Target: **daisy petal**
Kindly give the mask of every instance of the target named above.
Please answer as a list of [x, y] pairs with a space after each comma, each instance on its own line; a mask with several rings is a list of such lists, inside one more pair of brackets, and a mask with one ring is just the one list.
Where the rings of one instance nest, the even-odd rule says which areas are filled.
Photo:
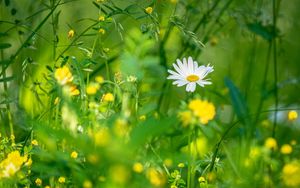
[[187, 70], [188, 68], [188, 66], [186, 58], [183, 58], [183, 65]]
[[174, 82], [173, 83], [173, 84], [178, 86], [179, 87], [183, 86], [184, 85], [188, 84], [188, 82], [184, 80], [178, 80]]
[[177, 72], [181, 75], [185, 76], [185, 75], [181, 68], [179, 67], [174, 63], [173, 62], [173, 66]]
[[182, 62], [178, 59], [177, 60], [177, 64], [180, 69], [181, 69], [184, 74], [183, 76], [186, 76], [188, 73], [187, 69]]
[[166, 78], [168, 79], [176, 80], [180, 80], [184, 79], [182, 76], [178, 75], [171, 75]]
[[189, 74], [193, 74], [194, 72], [194, 65], [192, 57], [189, 57], [188, 60], [188, 66]]
[[191, 82], [190, 85], [190, 91], [193, 92], [195, 91], [196, 87], [196, 83], [195, 82]]
[[174, 71], [170, 70], [168, 70], [169, 73], [173, 75], [182, 76], [180, 74]]
[[198, 84], [202, 87], [204, 87], [204, 85], [208, 85], [213, 84], [209, 81], [204, 80], [200, 80], [196, 82], [198, 83], [196, 84]]

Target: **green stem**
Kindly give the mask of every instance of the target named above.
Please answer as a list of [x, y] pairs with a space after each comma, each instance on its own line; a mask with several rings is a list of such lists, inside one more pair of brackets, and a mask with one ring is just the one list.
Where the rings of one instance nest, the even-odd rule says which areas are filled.
[[[10, 134], [11, 136], [14, 135], [13, 123], [12, 122], [12, 117], [11, 115], [9, 102], [6, 103], [7, 116], [10, 130]], [[6, 78], [6, 70], [4, 70], [5, 68], [5, 64], [3, 64], [2, 66], [3, 74], [2, 72], [3, 80], [3, 85], [4, 91], [4, 95], [7, 100], [8, 97], [8, 86]], [[4, 52], [5, 51], [1, 50], [1, 59], [3, 62], [4, 58]], [[12, 139], [12, 143], [14, 144], [14, 139]], [[15, 137], [10, 137], [13, 138]]]
[[261, 87], [263, 92], [261, 94], [260, 100], [258, 105], [256, 113], [257, 115], [255, 120], [254, 123], [255, 124], [257, 123], [260, 117], [260, 115], [261, 109], [264, 103], [265, 98], [264, 93], [266, 87], [267, 79], [268, 72], [270, 63], [270, 58], [272, 45], [270, 41], [269, 44], [267, 55], [266, 63], [264, 71], [264, 75]]
[[[272, 137], [275, 137], [276, 130], [277, 124], [277, 115], [278, 101], [279, 103], [278, 96], [278, 89], [277, 84], [278, 80], [277, 61], [277, 46], [276, 37], [274, 37], [273, 40], [273, 55], [274, 75], [274, 88], [275, 102], [275, 106], [274, 119], [272, 133]], [[276, 29], [277, 19], [278, 9], [275, 9], [279, 7], [279, 2], [280, 2], [279, 0], [276, 8], [276, 0], [273, 0], [273, 33], [276, 33]]]
[[155, 150], [151, 144], [149, 144], [150, 149], [151, 149], [154, 154], [159, 160], [162, 164], [162, 165], [168, 176], [170, 176], [169, 170], [167, 168], [162, 159]]
[[191, 143], [192, 138], [191, 140], [192, 134], [192, 129], [190, 129], [188, 137], [188, 155], [189, 153], [188, 159], [189, 157], [188, 162], [188, 167], [187, 182], [187, 188], [191, 188], [191, 179], [192, 163], [192, 152], [191, 147], [192, 141]]
[[[53, 36], [53, 59], [55, 59], [56, 55], [57, 39], [56, 24], [55, 26], [54, 20], [55, 22], [54, 14], [52, 14], [51, 17], [52, 21], [51, 26], [52, 24]], [[53, 9], [55, 5], [55, 1], [53, 0], [51, 3], [51, 0], [50, 0], [51, 6], [52, 4], [52, 9]]]

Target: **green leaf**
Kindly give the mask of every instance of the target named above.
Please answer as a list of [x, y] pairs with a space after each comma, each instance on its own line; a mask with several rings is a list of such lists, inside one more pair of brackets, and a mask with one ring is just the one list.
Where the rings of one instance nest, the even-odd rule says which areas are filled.
[[4, 49], [12, 47], [11, 46], [11, 44], [7, 43], [0, 43], [0, 49]]
[[249, 23], [251, 24], [247, 24], [248, 29], [252, 32], [260, 36], [266, 40], [271, 40], [276, 37], [277, 33], [277, 31], [274, 32], [273, 30], [273, 26], [271, 25], [269, 25], [265, 26], [261, 24], [263, 23]]
[[176, 118], [172, 117], [168, 117], [160, 120], [151, 118], [146, 120], [145, 121], [140, 123], [137, 127], [133, 129], [131, 136], [131, 141], [130, 145], [132, 146], [136, 146], [136, 147], [140, 146], [146, 142], [149, 138], [160, 135], [167, 132], [176, 122]]
[[11, 76], [11, 77], [0, 78], [0, 82], [7, 82], [13, 80], [14, 77]]
[[4, 37], [9, 35], [5, 32], [0, 32], [0, 37]]
[[225, 85], [228, 87], [231, 100], [232, 104], [236, 114], [241, 121], [244, 122], [245, 120], [245, 116], [246, 118], [248, 114], [248, 110], [246, 102], [244, 98], [239, 90], [229, 78], [225, 78]]
[[8, 60], [2, 60], [1, 62], [0, 60], [0, 65], [9, 65], [10, 63], [10, 61]]

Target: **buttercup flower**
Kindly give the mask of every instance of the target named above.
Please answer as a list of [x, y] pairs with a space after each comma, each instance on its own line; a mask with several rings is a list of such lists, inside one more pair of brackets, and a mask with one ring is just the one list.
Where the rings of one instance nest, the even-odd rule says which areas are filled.
[[100, 28], [98, 32], [103, 35], [104, 35], [106, 31], [102, 28]]
[[196, 117], [198, 117], [200, 121], [202, 124], [206, 124], [215, 117], [216, 112], [215, 107], [214, 105], [206, 100], [194, 99], [189, 102], [188, 107], [193, 113]]
[[78, 157], [78, 153], [75, 151], [73, 151], [70, 156], [72, 157], [70, 158], [76, 159]]
[[27, 157], [25, 156], [21, 156], [19, 151], [17, 149], [16, 151], [12, 151], [12, 152], [8, 154], [7, 158], [0, 162], [0, 179], [6, 177], [6, 178], [9, 177], [13, 176], [17, 171], [19, 171], [23, 164], [23, 163], [27, 161]]
[[73, 38], [75, 33], [76, 32], [72, 29], [70, 30], [69, 30], [68, 34], [68, 38]]
[[283, 144], [285, 145], [282, 145], [281, 149], [280, 147], [280, 152], [283, 154], [288, 154], [292, 153], [293, 149], [291, 145], [287, 144]]
[[62, 176], [60, 178], [59, 176], [58, 182], [62, 184], [66, 182], [66, 178]]
[[145, 8], [145, 10], [147, 14], [151, 14], [153, 12], [153, 8], [152, 7], [149, 7]]
[[264, 146], [269, 149], [273, 149], [276, 150], [277, 148], [277, 142], [274, 138], [270, 137], [266, 139], [265, 142]]
[[283, 169], [282, 170], [282, 176], [284, 184], [290, 187], [299, 187], [300, 183], [299, 175], [300, 171], [300, 163], [297, 161], [293, 161], [284, 165]]
[[137, 162], [135, 163], [134, 163], [133, 167], [133, 171], [137, 173], [142, 173], [144, 169], [143, 165], [141, 163]]
[[78, 89], [76, 85], [72, 85], [69, 87], [69, 91], [71, 96], [75, 96], [80, 95], [80, 91]]
[[100, 21], [105, 21], [105, 17], [103, 16], [101, 16], [97, 19]]
[[60, 68], [57, 68], [54, 74], [54, 75], [56, 79], [59, 84], [64, 85], [73, 81], [73, 76], [70, 70], [67, 66], [64, 66]]
[[212, 83], [211, 82], [207, 80], [204, 79], [208, 74], [214, 71], [213, 67], [208, 65], [207, 66], [201, 65], [203, 66], [199, 66], [197, 62], [192, 59], [192, 57], [189, 57], [188, 60], [185, 58], [183, 58], [183, 61], [177, 59], [177, 64], [175, 63], [174, 62], [173, 66], [177, 72], [171, 70], [167, 70], [171, 75], [166, 78], [169, 79], [176, 80], [172, 83], [177, 86], [180, 87], [186, 85], [186, 91], [189, 92], [194, 92], [197, 84], [201, 86], [202, 87], [204, 87], [204, 85], [208, 85]]
[[35, 183], [37, 186], [41, 186], [42, 184], [42, 180], [39, 178], [38, 177], [35, 181]]
[[292, 110], [288, 112], [288, 120], [290, 121], [294, 121], [298, 118], [298, 114], [297, 111], [293, 110]]
[[102, 100], [106, 102], [113, 102], [114, 101], [114, 97], [112, 93], [107, 93], [102, 96]]

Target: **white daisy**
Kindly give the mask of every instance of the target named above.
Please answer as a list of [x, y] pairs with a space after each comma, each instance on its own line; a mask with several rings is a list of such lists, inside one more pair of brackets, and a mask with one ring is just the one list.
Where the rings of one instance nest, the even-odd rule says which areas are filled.
[[183, 58], [183, 61], [177, 59], [177, 64], [175, 63], [174, 62], [173, 66], [177, 72], [170, 70], [167, 71], [172, 75], [170, 75], [166, 78], [169, 79], [176, 80], [172, 83], [177, 86], [180, 87], [186, 85], [186, 91], [189, 92], [194, 92], [196, 88], [196, 84], [200, 85], [202, 88], [205, 85], [213, 84], [209, 81], [204, 79], [208, 74], [214, 71], [213, 67], [208, 65], [207, 66], [201, 65], [203, 66], [198, 66], [198, 63], [195, 61], [193, 61], [192, 57], [189, 57], [187, 62], [186, 58]]

